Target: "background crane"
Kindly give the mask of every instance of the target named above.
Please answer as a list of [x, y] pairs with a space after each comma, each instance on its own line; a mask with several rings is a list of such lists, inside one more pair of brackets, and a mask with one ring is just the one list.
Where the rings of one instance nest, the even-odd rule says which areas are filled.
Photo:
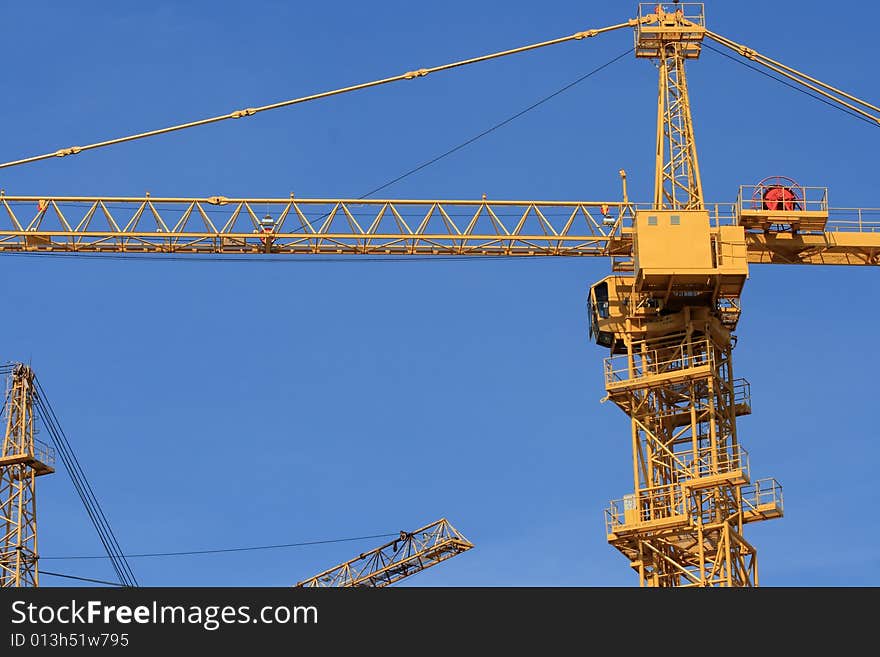
[[10, 374], [3, 406], [5, 425], [5, 431], [0, 458], [0, 587], [37, 586], [39, 582], [35, 484], [37, 476], [54, 473], [54, 454], [50, 447], [34, 438], [34, 410], [33, 397], [35, 393], [33, 372], [23, 364], [3, 368], [3, 374]]
[[[0, 375], [4, 375], [6, 389], [2, 410], [5, 431], [0, 454], [0, 588], [40, 586], [40, 571], [50, 575], [59, 575], [39, 567], [40, 553], [38, 542], [36, 478], [55, 472], [56, 454], [60, 458], [88, 517], [94, 527], [120, 585], [137, 587], [137, 581], [87, 478], [60, 425], [54, 410], [33, 370], [23, 362], [0, 366]], [[37, 439], [38, 426], [48, 435], [49, 442]], [[79, 579], [60, 574], [61, 578]]]
[[443, 518], [411, 532], [401, 531], [399, 537], [343, 563], [297, 583], [297, 587], [385, 587], [396, 583], [473, 548], [472, 544], [453, 527], [447, 519]]
[[[38, 202], [39, 201], [35, 201], [35, 206]], [[259, 243], [256, 239], [255, 242], [255, 243]], [[502, 241], [503, 243], [503, 240]]]
[[[2, 411], [6, 429], [0, 453], [0, 588], [39, 586], [39, 553], [37, 544], [36, 477], [55, 472], [56, 448], [35, 438], [37, 419], [40, 415], [54, 444], [59, 447], [65, 464], [114, 566], [122, 586], [136, 586], [137, 582], [79, 465], [31, 368], [18, 362], [0, 368], [0, 373], [7, 375], [7, 388]], [[471, 549], [472, 545], [445, 517], [410, 532], [401, 531], [397, 538], [296, 585], [313, 587], [389, 586]]]

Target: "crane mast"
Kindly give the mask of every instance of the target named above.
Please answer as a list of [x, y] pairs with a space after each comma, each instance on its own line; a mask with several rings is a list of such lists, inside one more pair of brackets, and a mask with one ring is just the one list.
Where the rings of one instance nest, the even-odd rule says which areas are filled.
[[604, 279], [592, 289], [592, 321], [597, 341], [612, 350], [605, 362], [606, 396], [630, 417], [634, 491], [611, 503], [605, 514], [608, 541], [625, 555], [643, 586], [757, 586], [757, 551], [743, 536], [744, 523], [782, 516], [782, 491], [775, 479], [752, 481], [747, 453], [737, 434], [737, 417], [750, 414], [750, 387], [745, 379], [734, 379], [732, 363], [733, 332], [739, 318], [739, 298], [748, 273], [744, 227], [736, 226], [711, 227], [710, 214], [704, 207], [684, 61], [699, 57], [705, 26], [702, 4], [675, 4], [672, 12], [659, 5], [640, 5], [640, 16], [652, 16], [636, 28], [636, 57], [658, 60], [659, 80], [654, 207], [635, 211], [632, 272]]
[[411, 532], [401, 531], [398, 538], [350, 560], [296, 584], [297, 587], [386, 587], [473, 548], [473, 544], [469, 541], [445, 519], [441, 519]]
[[636, 28], [636, 57], [658, 60], [659, 81], [655, 175], [654, 208], [703, 209], [703, 197], [684, 61], [699, 57], [702, 32], [704, 26], [702, 13], [685, 15], [683, 7], [667, 13], [660, 4], [654, 7], [657, 22], [645, 22], [640, 19], [651, 18], [651, 13], [643, 13], [647, 8], [642, 4], [639, 14], [640, 20]]
[[54, 472], [54, 452], [34, 437], [34, 372], [23, 363], [0, 368], [9, 376], [4, 405], [5, 417], [5, 431], [0, 458], [0, 587], [39, 586], [35, 481], [36, 477]]

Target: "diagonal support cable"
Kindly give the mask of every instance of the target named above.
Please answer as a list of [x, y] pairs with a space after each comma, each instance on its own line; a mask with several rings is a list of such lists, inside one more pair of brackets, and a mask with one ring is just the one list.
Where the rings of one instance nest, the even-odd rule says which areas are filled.
[[412, 70], [398, 75], [260, 106], [241, 109], [225, 114], [98, 142], [86, 145], [61, 148], [51, 152], [12, 161], [0, 163], [0, 169], [7, 168], [52, 158], [73, 155], [86, 151], [219, 122], [231, 119], [245, 118], [259, 113], [396, 82], [420, 78], [432, 73], [444, 71], [530, 51], [596, 36], [603, 33], [634, 26], [647, 21], [647, 18], [634, 18], [622, 23], [606, 27], [583, 30], [567, 36], [427, 68]]
[[802, 86], [867, 119], [876, 124], [880, 125], [880, 107], [821, 81], [773, 59], [749, 47], [734, 41], [711, 31], [707, 30], [704, 35], [749, 60], [761, 65], [786, 78]]
[[92, 488], [78, 460], [38, 379], [35, 378], [35, 407], [53, 441], [54, 445], [66, 468], [76, 490], [107, 554], [122, 586], [131, 587], [139, 586], [135, 576]]

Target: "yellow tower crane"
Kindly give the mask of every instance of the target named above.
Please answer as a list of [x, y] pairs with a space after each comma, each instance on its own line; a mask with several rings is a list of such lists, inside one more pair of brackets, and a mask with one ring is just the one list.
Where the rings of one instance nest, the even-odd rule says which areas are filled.
[[401, 531], [398, 538], [296, 584], [297, 587], [386, 587], [449, 559], [473, 548], [473, 544], [469, 541], [445, 519], [441, 519], [411, 532]]
[[875, 124], [880, 122], [880, 108], [707, 29], [703, 3], [640, 4], [637, 16], [619, 24], [338, 89], [82, 146], [74, 146], [1, 164], [3, 168], [86, 151], [382, 85], [419, 79], [427, 75], [632, 27], [636, 57], [656, 60], [659, 69], [654, 200], [649, 205], [629, 202], [624, 171], [621, 201], [299, 199], [295, 198], [81, 197], [0, 195], [0, 252], [83, 253], [423, 256], [601, 256], [611, 258], [613, 274], [590, 288], [590, 337], [611, 351], [603, 366], [607, 396], [629, 416], [634, 490], [606, 509], [606, 535], [647, 586], [757, 586], [756, 549], [743, 537], [745, 523], [782, 516], [782, 489], [774, 479], [752, 479], [748, 455], [737, 432], [736, 418], [750, 412], [750, 390], [746, 380], [733, 378], [732, 358], [742, 290], [752, 264], [810, 264], [876, 266], [880, 263], [880, 225], [867, 222], [870, 212], [830, 208], [827, 190], [779, 178], [740, 188], [735, 203], [708, 203], [704, 200], [686, 77], [686, 61], [698, 59], [707, 38]]

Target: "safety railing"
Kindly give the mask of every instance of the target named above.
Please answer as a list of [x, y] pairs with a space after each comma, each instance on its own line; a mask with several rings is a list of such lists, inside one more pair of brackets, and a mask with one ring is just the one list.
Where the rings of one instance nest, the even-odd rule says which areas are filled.
[[[19, 445], [15, 447], [15, 451], [5, 454], [5, 457], [13, 459], [17, 461], [33, 459], [50, 467], [54, 467], [56, 457], [54, 448], [39, 440], [34, 438], [29, 450], [27, 445]], [[23, 451], [16, 451], [19, 449]]]
[[660, 18], [680, 16], [689, 22], [693, 23], [701, 27], [705, 27], [705, 10], [704, 3], [652, 2], [647, 3], [639, 3], [638, 10], [638, 17], [642, 19], [655, 14]]
[[[880, 232], [880, 208], [860, 208], [832, 207], [825, 205], [829, 216], [825, 230], [833, 232]], [[734, 203], [706, 203], [704, 207], [709, 213], [711, 226], [737, 225], [742, 200]], [[630, 206], [632, 212], [643, 211], [653, 209], [650, 204], [637, 203]], [[809, 188], [813, 189], [827, 189], [825, 188]]]
[[629, 381], [676, 372], [682, 372], [688, 369], [709, 365], [712, 361], [712, 346], [708, 338], [688, 343], [679, 341], [655, 344], [649, 349], [637, 351], [631, 355], [621, 354], [606, 358], [604, 362], [605, 379], [606, 387]]
[[674, 453], [674, 457], [679, 467], [685, 470], [690, 478], [695, 479], [716, 475], [722, 475], [741, 471], [748, 479], [749, 471], [749, 454], [741, 445], [721, 447], [706, 447]]
[[604, 511], [605, 520], [606, 534], [611, 534], [627, 524], [626, 520], [628, 516], [627, 512], [634, 513], [635, 505], [635, 496], [629, 495], [621, 499], [612, 500]]
[[34, 453], [33, 455], [36, 460], [50, 467], [54, 467], [56, 456], [55, 449], [47, 444], [37, 439], [34, 439]]
[[[642, 43], [656, 39], [659, 29], [667, 30], [671, 28], [684, 32], [682, 39], [700, 40], [705, 33], [706, 25], [706, 8], [703, 2], [639, 2], [638, 23], [636, 27], [636, 44]], [[651, 16], [656, 16], [656, 20], [649, 22]]]
[[680, 484], [674, 483], [640, 490], [638, 493], [626, 495], [620, 499], [611, 501], [605, 511], [606, 534], [614, 533], [622, 528], [648, 522], [675, 518], [687, 515], [687, 498]]
[[829, 220], [826, 225], [826, 231], [837, 232], [859, 232], [880, 233], [880, 208], [834, 208], [830, 210]]
[[[724, 225], [737, 225], [736, 203], [730, 202], [723, 203], [704, 203], [704, 209], [709, 213], [710, 223], [711, 227], [716, 227]], [[650, 203], [631, 203], [625, 206], [633, 216], [638, 212], [648, 211], [657, 209]], [[630, 227], [631, 222], [623, 225]]]
[[[691, 423], [691, 409], [697, 413], [696, 421], [701, 422], [705, 418], [704, 413], [714, 407], [719, 412], [724, 413], [723, 406], [727, 401], [727, 397], [717, 387], [714, 391], [724, 397], [720, 402], [716, 395], [709, 397], [708, 379], [701, 379], [696, 381], [670, 382], [664, 385], [666, 395], [665, 404], [656, 408], [652, 412], [652, 416], [659, 420], [664, 419], [675, 418], [674, 426], [683, 426]], [[737, 416], [751, 414], [751, 404], [750, 383], [743, 377], [732, 382], [734, 410]]]
[[760, 211], [801, 212], [828, 212], [828, 189], [824, 187], [810, 187], [793, 184], [781, 183], [770, 183], [757, 185], [740, 185], [736, 203], [736, 210], [738, 214]]
[[780, 515], [783, 510], [783, 493], [781, 484], [774, 478], [764, 478], [745, 486], [741, 489], [743, 512], [760, 515], [765, 514], [767, 508], [778, 511]]
[[738, 378], [733, 381], [734, 401], [735, 406], [744, 406], [751, 410], [751, 403], [750, 384], [748, 380], [744, 378]]

